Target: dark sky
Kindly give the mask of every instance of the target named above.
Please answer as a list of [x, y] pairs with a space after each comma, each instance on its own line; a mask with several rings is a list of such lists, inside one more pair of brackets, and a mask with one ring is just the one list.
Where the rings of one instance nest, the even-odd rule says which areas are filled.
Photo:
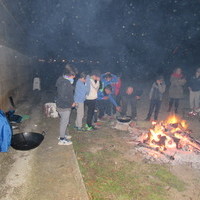
[[112, 69], [117, 72], [121, 68], [125, 70], [129, 69], [137, 73], [143, 73], [150, 70], [167, 70], [179, 66], [185, 68], [195, 68], [200, 65], [200, 58], [199, 54], [200, 46], [200, 0], [7, 0], [3, 2], [25, 34], [24, 40], [27, 48], [30, 55], [35, 55], [39, 58], [73, 59], [98, 60], [103, 69]]

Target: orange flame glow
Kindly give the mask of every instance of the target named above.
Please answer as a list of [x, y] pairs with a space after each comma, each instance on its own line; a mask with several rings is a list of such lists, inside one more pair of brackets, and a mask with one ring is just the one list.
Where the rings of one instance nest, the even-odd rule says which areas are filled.
[[150, 129], [148, 133], [143, 135], [142, 138], [143, 142], [154, 148], [161, 150], [159, 151], [164, 151], [168, 149], [177, 149], [185, 147], [187, 147], [187, 150], [191, 151], [194, 149], [198, 149], [200, 152], [200, 145], [191, 140], [190, 133], [188, 130], [188, 126], [186, 121], [181, 119], [180, 117], [174, 115], [169, 117], [164, 121], [162, 121], [158, 123], [152, 122], [153, 128]]

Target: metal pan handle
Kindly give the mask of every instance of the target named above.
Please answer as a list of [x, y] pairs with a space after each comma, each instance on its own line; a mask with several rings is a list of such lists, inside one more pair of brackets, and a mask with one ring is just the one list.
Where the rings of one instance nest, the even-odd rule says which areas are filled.
[[42, 135], [44, 136], [48, 134], [44, 131], [42, 131]]

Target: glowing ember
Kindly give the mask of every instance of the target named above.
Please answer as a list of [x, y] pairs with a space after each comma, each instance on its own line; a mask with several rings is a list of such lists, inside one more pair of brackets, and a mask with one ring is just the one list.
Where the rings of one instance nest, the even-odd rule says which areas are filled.
[[152, 122], [153, 128], [150, 129], [149, 132], [142, 135], [141, 141], [154, 149], [161, 151], [161, 152], [166, 150], [173, 149], [181, 149], [187, 151], [200, 151], [200, 146], [190, 135], [190, 131], [188, 130], [188, 126], [186, 121], [181, 119], [180, 117], [173, 115], [175, 116], [170, 116], [167, 120], [159, 122], [160, 123]]

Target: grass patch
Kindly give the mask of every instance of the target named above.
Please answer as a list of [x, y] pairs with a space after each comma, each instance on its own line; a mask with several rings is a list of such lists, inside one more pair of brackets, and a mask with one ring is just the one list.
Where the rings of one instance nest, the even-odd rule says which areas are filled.
[[[131, 162], [124, 159], [123, 153], [116, 148], [112, 149], [103, 148], [95, 152], [90, 152], [90, 147], [94, 148], [97, 143], [97, 137], [99, 141], [100, 138], [105, 139], [105, 135], [99, 134], [97, 135], [75, 135], [76, 139], [73, 144], [77, 155], [81, 171], [83, 175], [84, 179], [91, 200], [167, 200], [168, 198], [167, 192], [168, 192], [166, 188], [174, 188], [180, 191], [184, 191], [184, 183], [171, 173], [168, 168], [160, 165], [156, 165], [136, 162]], [[113, 137], [108, 137], [109, 139], [108, 144], [112, 144]], [[115, 143], [115, 146], [122, 145]]]

